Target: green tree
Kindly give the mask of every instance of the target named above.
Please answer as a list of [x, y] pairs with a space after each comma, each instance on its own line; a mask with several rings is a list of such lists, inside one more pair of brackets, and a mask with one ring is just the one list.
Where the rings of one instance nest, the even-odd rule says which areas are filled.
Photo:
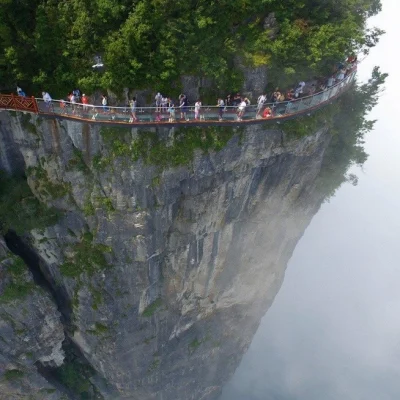
[[[123, 87], [140, 88], [179, 89], [177, 82], [182, 75], [189, 74], [212, 78], [215, 83], [215, 89], [220, 91], [240, 87], [241, 76], [235, 65], [236, 56], [251, 66], [268, 65], [270, 79], [278, 82], [283, 74], [291, 79], [296, 75], [324, 74], [345, 55], [374, 46], [383, 32], [378, 29], [367, 30], [366, 19], [381, 10], [380, 0], [148, 0], [21, 0], [16, 4], [11, 0], [0, 0], [0, 70], [5, 81], [10, 87], [20, 80], [30, 92], [38, 93], [45, 87], [56, 97], [63, 96], [76, 85], [91, 89], [112, 89], [119, 92]], [[271, 12], [275, 13], [278, 29], [274, 32], [264, 29], [264, 20]], [[106, 68], [101, 72], [92, 71], [94, 55], [102, 55]]]
[[388, 75], [379, 71], [379, 67], [375, 67], [368, 82], [362, 85], [355, 87], [355, 89], [346, 93], [340, 100], [338, 104], [338, 109], [332, 125], [333, 131], [337, 133], [333, 135], [331, 144], [326, 154], [319, 179], [319, 185], [320, 189], [327, 193], [328, 197], [333, 195], [337, 189], [343, 183], [349, 180], [356, 183], [354, 176], [347, 177], [347, 171], [351, 165], [363, 165], [368, 157], [363, 147], [365, 134], [373, 129], [375, 120], [368, 120], [367, 115], [377, 103], [385, 81]]

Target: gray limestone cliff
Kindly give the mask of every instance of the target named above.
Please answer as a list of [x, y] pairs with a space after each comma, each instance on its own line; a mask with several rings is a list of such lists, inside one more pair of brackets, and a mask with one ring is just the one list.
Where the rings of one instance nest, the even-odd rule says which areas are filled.
[[[15, 330], [10, 322], [0, 322], [0, 357], [35, 373], [28, 352], [44, 371], [32, 380], [32, 391], [44, 388], [39, 381], [46, 378], [55, 384], [54, 393], [43, 395], [44, 400], [56, 398], [59, 389], [71, 398], [186, 400], [216, 399], [223, 385], [232, 374], [249, 345], [261, 319], [271, 304], [281, 285], [287, 263], [299, 239], [323, 200], [323, 196], [314, 190], [330, 135], [323, 129], [300, 139], [289, 139], [281, 131], [259, 126], [234, 129], [136, 129], [105, 127], [2, 112], [0, 116], [0, 169], [26, 174], [29, 186], [40, 201], [63, 212], [57, 223], [44, 229], [33, 229], [20, 239], [38, 258], [41, 273], [54, 295], [42, 289], [28, 294], [22, 306], [7, 311], [17, 323]], [[70, 362], [63, 352], [70, 345], [85, 365], [89, 385], [71, 387], [58, 371]], [[18, 330], [21, 324], [29, 330], [29, 345]], [[9, 341], [23, 344], [20, 349], [9, 347]], [[21, 311], [27, 307], [29, 317]], [[51, 340], [46, 339], [51, 329]]]
[[64, 339], [63, 327], [60, 320], [60, 314], [51, 298], [44, 290], [34, 283], [32, 275], [22, 259], [12, 254], [8, 249], [4, 241], [0, 239], [0, 361], [0, 399], [19, 399], [29, 395], [34, 399], [60, 399], [60, 394], [57, 389], [40, 375], [35, 366], [36, 362], [49, 366], [57, 367], [62, 365], [64, 358], [62, 343]]

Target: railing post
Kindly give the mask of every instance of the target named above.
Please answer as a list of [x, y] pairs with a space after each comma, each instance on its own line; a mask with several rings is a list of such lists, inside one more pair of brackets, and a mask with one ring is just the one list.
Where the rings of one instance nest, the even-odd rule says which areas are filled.
[[11, 101], [12, 108], [16, 110], [17, 108], [18, 110], [17, 105], [15, 100], [15, 96], [14, 93], [11, 93], [11, 95], [12, 103]]
[[33, 108], [35, 113], [38, 114], [39, 112], [39, 110], [37, 102], [34, 96], [30, 97], [32, 98]]

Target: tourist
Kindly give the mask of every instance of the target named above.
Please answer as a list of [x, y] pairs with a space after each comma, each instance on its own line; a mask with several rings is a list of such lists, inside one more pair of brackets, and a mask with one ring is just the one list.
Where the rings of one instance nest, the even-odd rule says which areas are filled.
[[65, 100], [62, 99], [60, 102], [61, 113], [63, 114], [67, 114], [68, 112], [66, 107], [66, 103]]
[[166, 112], [168, 107], [168, 98], [166, 97], [162, 97], [161, 104], [161, 110], [162, 112]]
[[343, 80], [345, 78], [346, 70], [347, 69], [343, 68], [341, 69], [340, 69], [337, 75], [337, 79], [339, 82]]
[[155, 97], [156, 112], [159, 112], [161, 110], [162, 100], [163, 98], [160, 92], [158, 92]]
[[272, 116], [272, 111], [270, 107], [266, 107], [263, 112], [262, 116], [264, 119], [269, 118], [273, 117]]
[[295, 93], [294, 89], [290, 89], [287, 93], [286, 98], [288, 99], [286, 100], [292, 101], [295, 97]]
[[103, 111], [106, 112], [108, 111], [108, 106], [107, 108], [108, 102], [108, 100], [106, 95], [104, 93], [102, 96], [102, 103]]
[[353, 55], [349, 56], [347, 59], [347, 63], [352, 64], [356, 63], [357, 61], [357, 56]]
[[264, 93], [258, 97], [257, 101], [257, 105], [261, 105], [260, 104], [262, 105], [266, 102], [267, 98], [266, 94]]
[[186, 95], [182, 94], [179, 97], [180, 103], [179, 107], [181, 111], [180, 115], [181, 119], [183, 119], [187, 121], [189, 121], [189, 119], [187, 117], [188, 105], [188, 101]]
[[279, 90], [279, 88], [275, 88], [275, 91], [272, 93], [271, 100], [272, 103], [275, 103], [279, 101], [279, 98], [281, 94]]
[[222, 121], [223, 119], [223, 114], [225, 106], [224, 100], [222, 98], [218, 98], [217, 100], [217, 104], [218, 110], [219, 121]]
[[73, 91], [70, 97], [70, 100], [72, 108], [72, 113], [75, 114], [76, 109], [75, 105], [77, 102], [77, 98], [74, 91]]
[[129, 122], [136, 122], [137, 120], [136, 112], [137, 108], [137, 102], [136, 97], [133, 97], [129, 104], [130, 104], [131, 116]]
[[169, 116], [169, 122], [175, 122], [175, 108], [173, 103], [170, 98], [169, 100], [168, 98], [169, 102], [169, 106], [168, 111], [170, 115]]
[[280, 93], [280, 96], [278, 98], [278, 102], [283, 102], [285, 101], [285, 97], [284, 93]]
[[24, 91], [23, 91], [21, 87], [18, 86], [18, 83], [17, 85], [17, 95], [20, 96], [25, 97], [26, 95]]
[[52, 110], [52, 99], [48, 92], [42, 92], [42, 96], [45, 103], [46, 108], [48, 111]]
[[335, 82], [335, 79], [332, 75], [327, 81], [327, 85], [326, 83], [327, 88], [329, 88], [333, 86]]
[[75, 97], [75, 102], [78, 103], [80, 102], [81, 97], [81, 93], [80, 89], [77, 88], [73, 90], [72, 93]]
[[228, 94], [225, 100], [225, 106], [228, 107], [232, 106], [232, 98], [230, 94]]
[[322, 99], [321, 101], [323, 102], [325, 101], [331, 96], [332, 90], [330, 90], [334, 85], [335, 81], [334, 77], [329, 77], [327, 81], [325, 87], [325, 91], [324, 89]]
[[85, 113], [88, 109], [89, 98], [84, 94], [82, 94], [81, 103], [82, 101], [83, 107], [83, 111], [85, 111]]
[[309, 89], [308, 92], [309, 95], [313, 95], [314, 94], [316, 90], [316, 86], [314, 82]]
[[340, 61], [341, 62], [338, 62], [336, 66], [336, 70], [340, 70], [344, 68], [345, 67], [344, 62]]
[[296, 89], [295, 90], [295, 98], [301, 97], [303, 95], [303, 91], [305, 84], [305, 82], [304, 81], [300, 81]]
[[353, 56], [355, 55], [348, 57], [347, 62], [347, 68], [348, 72], [350, 72], [355, 68], [356, 68], [358, 62], [357, 60], [357, 56]]
[[43, 99], [46, 103], [50, 103], [52, 100], [52, 99], [48, 92], [42, 92]]
[[195, 120], [199, 120], [200, 118], [200, 112], [202, 104], [199, 98], [195, 104]]
[[238, 92], [234, 97], [232, 103], [233, 106], [239, 106], [241, 102], [241, 96]]
[[242, 121], [242, 119], [244, 115], [247, 104], [245, 100], [243, 99], [241, 99], [241, 103], [239, 104], [237, 118], [238, 116], [238, 121]]
[[157, 122], [161, 122], [162, 120], [162, 116], [161, 111], [156, 112], [158, 111], [156, 111], [155, 116], [155, 121]]
[[259, 96], [257, 100], [257, 107], [256, 118], [260, 114], [265, 102], [266, 102], [267, 98], [266, 94], [263, 94]]

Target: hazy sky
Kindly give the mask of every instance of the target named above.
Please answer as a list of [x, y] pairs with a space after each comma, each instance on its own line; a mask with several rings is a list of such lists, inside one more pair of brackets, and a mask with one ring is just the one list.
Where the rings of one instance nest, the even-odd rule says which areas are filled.
[[367, 79], [374, 65], [381, 65], [381, 70], [390, 74], [380, 103], [371, 114], [371, 119], [378, 119], [374, 131], [368, 134], [365, 147], [370, 156], [362, 170], [353, 168], [359, 179], [359, 186], [343, 185], [331, 202], [324, 205], [315, 217], [299, 243], [288, 267], [284, 284], [273, 305], [264, 318], [250, 348], [231, 382], [225, 389], [221, 400], [346, 400], [387, 400], [400, 399], [400, 263], [399, 258], [400, 236], [400, 153], [399, 116], [400, 75], [399, 71], [400, 0], [383, 0], [383, 13], [371, 20], [371, 24], [386, 30], [387, 34], [359, 68], [359, 80]]

